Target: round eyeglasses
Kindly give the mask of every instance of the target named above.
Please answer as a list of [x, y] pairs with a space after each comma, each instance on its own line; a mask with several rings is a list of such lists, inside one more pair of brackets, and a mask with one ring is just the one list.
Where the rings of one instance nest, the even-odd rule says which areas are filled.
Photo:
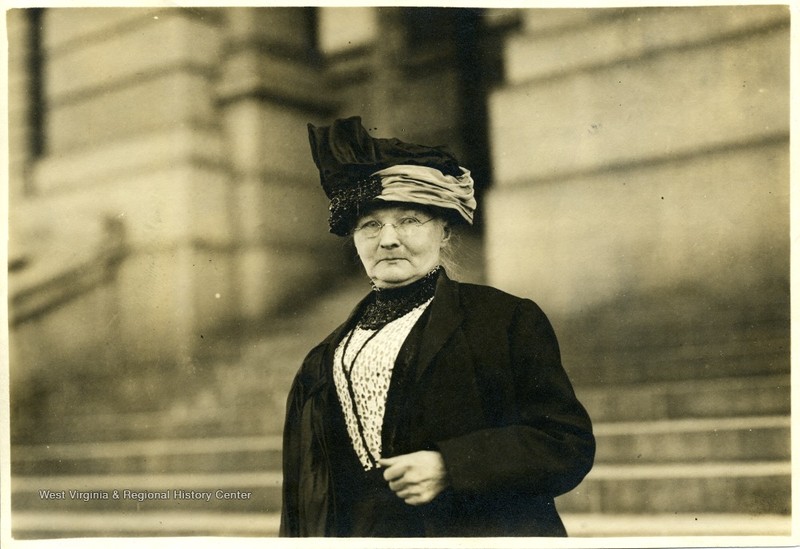
[[354, 228], [353, 233], [357, 233], [366, 238], [373, 238], [377, 237], [385, 226], [389, 225], [393, 227], [399, 237], [403, 238], [412, 234], [424, 225], [435, 218], [431, 218], [424, 221], [412, 216], [400, 218], [396, 223], [382, 223], [376, 220], [368, 220]]

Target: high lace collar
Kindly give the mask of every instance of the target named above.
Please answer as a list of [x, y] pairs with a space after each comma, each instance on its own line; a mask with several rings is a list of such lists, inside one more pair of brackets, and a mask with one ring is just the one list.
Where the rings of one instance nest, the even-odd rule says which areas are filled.
[[364, 307], [357, 325], [361, 328], [368, 329], [378, 329], [390, 322], [403, 316], [433, 297], [439, 276], [443, 270], [442, 266], [438, 266], [423, 277], [407, 285], [395, 288], [388, 288], [380, 289], [373, 285], [373, 292]]

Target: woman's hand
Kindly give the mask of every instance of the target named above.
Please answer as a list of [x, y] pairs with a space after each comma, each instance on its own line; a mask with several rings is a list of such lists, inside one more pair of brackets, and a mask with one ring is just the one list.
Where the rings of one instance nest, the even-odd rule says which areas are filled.
[[449, 485], [443, 459], [440, 453], [435, 451], [419, 451], [379, 460], [380, 465], [385, 468], [383, 476], [388, 482], [391, 489], [409, 505], [422, 505], [430, 502]]

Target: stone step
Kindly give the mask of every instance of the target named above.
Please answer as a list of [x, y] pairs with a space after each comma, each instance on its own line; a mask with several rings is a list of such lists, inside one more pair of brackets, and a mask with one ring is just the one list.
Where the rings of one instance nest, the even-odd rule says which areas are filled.
[[[21, 476], [39, 475], [224, 472], [263, 470], [281, 470], [281, 436], [269, 436], [186, 439], [167, 439], [48, 444], [44, 445], [15, 445], [12, 450], [11, 474]], [[710, 455], [717, 460], [753, 460], [760, 461], [789, 459], [791, 418], [787, 416], [757, 416], [738, 418], [722, 418], [603, 423], [595, 424], [594, 431], [598, 441], [596, 463], [628, 463], [706, 461]]]
[[740, 513], [789, 515], [791, 503], [791, 460], [769, 462], [727, 462], [624, 465], [614, 464], [597, 464], [582, 483], [573, 491], [558, 498], [558, 508], [573, 513], [628, 513], [632, 514], [651, 513]]
[[57, 418], [41, 419], [36, 430], [27, 432], [24, 437], [12, 438], [12, 444], [23, 444], [27, 445], [71, 442], [99, 442], [167, 438], [247, 437], [254, 436], [265, 436], [281, 432], [283, 425], [283, 411], [276, 413], [263, 404], [258, 406], [211, 407], [201, 410], [166, 409], [146, 412], [66, 415]]
[[687, 286], [648, 290], [631, 295], [624, 295], [555, 323], [566, 366], [576, 384], [635, 382], [728, 377], [788, 373], [790, 369], [791, 324], [789, 288], [785, 281], [777, 280], [765, 284], [754, 294], [758, 299], [744, 295], [734, 303], [729, 298], [709, 292], [708, 288]]
[[280, 470], [282, 437], [278, 436], [263, 436], [259, 437], [230, 437], [207, 439], [163, 439], [105, 442], [68, 443], [28, 446], [13, 446], [11, 472], [16, 476], [88, 474], [179, 473], [227, 472], [269, 470]]
[[760, 288], [759, 298], [732, 304], [729, 298], [709, 295], [708, 288], [680, 288], [656, 289], [602, 304], [557, 322], [557, 333], [564, 334], [576, 348], [589, 347], [612, 350], [619, 348], [669, 347], [678, 345], [757, 343], [762, 341], [789, 337], [791, 317], [788, 285], [776, 283]]
[[[730, 304], [710, 302], [699, 295], [687, 297], [654, 294], [647, 303], [618, 303], [615, 309], [599, 309], [557, 323], [559, 333], [584, 335], [578, 339], [568, 336], [577, 348], [589, 345], [594, 348], [614, 350], [623, 342], [626, 349], [702, 344], [707, 343], [718, 345], [746, 343], [756, 345], [762, 342], [779, 338], [787, 338], [790, 334], [790, 320], [788, 294], [780, 301], [767, 299], [758, 306], [769, 309], [756, 312], [747, 306], [731, 308]], [[683, 306], [676, 306], [672, 301], [695, 300]], [[585, 332], [593, 327], [593, 332]]]
[[[763, 415], [787, 415], [790, 411], [790, 377], [787, 373], [755, 376], [664, 381], [645, 383], [622, 383], [613, 385], [613, 390], [603, 381], [576, 383], [576, 392], [596, 423], [691, 418]], [[40, 419], [35, 428], [26, 430], [24, 437], [12, 438], [12, 443], [34, 444], [39, 443], [86, 442], [139, 439], [244, 436], [264, 436], [281, 432], [283, 425], [283, 403], [285, 395], [269, 400], [253, 397], [251, 403], [219, 407], [210, 405], [193, 408], [176, 408], [146, 412], [69, 415]]]
[[686, 419], [667, 421], [656, 421], [601, 423], [593, 426], [597, 442], [596, 463], [618, 463], [622, 464], [678, 462], [690, 462], [701, 463], [712, 458], [716, 461], [766, 461], [789, 460], [791, 456], [791, 418], [787, 416], [758, 416], [737, 418]]
[[89, 379], [81, 377], [58, 379], [57, 385], [46, 386], [48, 408], [43, 411], [56, 414], [71, 410], [77, 402], [85, 414], [100, 415], [114, 413], [143, 413], [163, 411], [165, 407], [185, 412], [210, 405], [217, 407], [240, 406], [254, 403], [240, 402], [242, 395], [252, 394], [251, 388], [259, 388], [258, 398], [272, 398], [273, 393], [279, 401], [285, 401], [291, 382], [305, 355], [316, 342], [294, 334], [273, 334], [248, 347], [246, 342], [239, 342], [245, 349], [205, 362], [197, 362], [185, 367], [170, 365], [136, 365], [122, 378], [117, 375], [96, 375]]
[[[576, 383], [576, 391], [595, 423], [691, 418], [703, 418], [760, 415], [784, 415], [790, 412], [790, 376], [784, 373], [766, 376], [615, 384], [612, 391], [606, 384]], [[27, 430], [24, 439], [25, 444], [75, 442], [89, 442], [140, 439], [263, 436], [280, 433], [283, 426], [283, 406], [262, 401], [262, 404], [219, 408], [209, 407], [202, 410], [176, 409], [149, 412], [70, 415], [41, 420], [35, 430]]]
[[[789, 536], [791, 532], [792, 520], [790, 515], [721, 514], [701, 513], [635, 514], [592, 514], [562, 512], [561, 516], [570, 537], [645, 537], [668, 536], [676, 537], [697, 536]], [[750, 546], [749, 540], [745, 545]]]
[[[135, 512], [119, 511], [88, 511], [19, 511], [12, 515], [11, 533], [15, 539], [43, 539], [104, 537], [221, 536], [277, 537], [280, 521], [280, 513], [235, 513], [197, 510], [181, 511], [139, 511]], [[150, 539], [146, 546], [160, 546]], [[197, 540], [192, 540], [192, 545], [196, 545]]]
[[[688, 372], [695, 379], [788, 373], [790, 369], [790, 338], [773, 334], [758, 341], [708, 341], [693, 343], [685, 342], [662, 345], [638, 345], [630, 344], [613, 348], [595, 347], [585, 349], [565, 347], [564, 361], [575, 383], [589, 383], [601, 380], [607, 383], [624, 383], [677, 380], [686, 379]], [[591, 368], [581, 367], [591, 363]]]
[[43, 476], [31, 477], [11, 477], [11, 503], [13, 511], [65, 512], [69, 511], [150, 512], [160, 511], [235, 512], [280, 512], [282, 475], [279, 471], [256, 471], [233, 473], [183, 473], [140, 475], [132, 474]]
[[611, 387], [604, 385], [576, 385], [576, 392], [595, 423], [678, 419], [689, 418], [722, 418], [727, 417], [789, 415], [791, 409], [790, 374], [716, 379], [669, 381], [653, 383], [618, 384]]
[[[124, 537], [135, 536], [243, 536], [272, 537], [277, 535], [280, 518], [279, 513], [221, 513], [190, 511], [121, 513], [117, 512], [52, 512], [22, 511], [13, 514], [12, 534], [17, 539], [54, 538], [104, 536]], [[721, 514], [700, 513], [682, 514], [589, 514], [561, 513], [570, 537], [643, 537], [666, 536], [788, 536], [791, 532], [791, 517], [783, 515]]]
[[[788, 514], [790, 509], [791, 461], [644, 464], [597, 464], [579, 487], [558, 499], [559, 508], [574, 513], [723, 513]], [[12, 510], [19, 511], [61, 512], [66, 511], [127, 511], [131, 512], [181, 510], [232, 512], [280, 512], [280, 471], [255, 471], [236, 473], [203, 473], [34, 476], [13, 477], [11, 482]]]

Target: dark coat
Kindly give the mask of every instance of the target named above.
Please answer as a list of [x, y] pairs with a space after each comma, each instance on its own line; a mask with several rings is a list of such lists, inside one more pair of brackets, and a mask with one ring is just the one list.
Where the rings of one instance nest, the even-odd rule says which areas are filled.
[[[394, 375], [387, 403], [387, 417], [383, 430], [383, 457], [432, 448], [442, 453], [451, 486], [435, 498], [424, 521], [427, 536], [566, 536], [553, 499], [577, 486], [592, 467], [595, 445], [588, 414], [577, 400], [561, 362], [557, 340], [547, 317], [535, 303], [489, 287], [455, 282], [441, 274], [433, 301], [417, 326], [413, 345], [405, 345], [397, 359], [410, 366], [402, 403], [393, 407], [406, 413], [390, 413], [395, 387]], [[337, 459], [329, 434], [331, 416], [340, 411], [332, 379], [331, 367], [334, 348], [356, 321], [360, 304], [348, 320], [309, 353], [296, 377], [288, 398], [283, 450], [284, 472], [281, 530], [282, 536], [325, 536], [336, 535], [337, 498], [333, 491], [331, 465]], [[389, 427], [386, 423], [402, 416], [402, 424]]]

